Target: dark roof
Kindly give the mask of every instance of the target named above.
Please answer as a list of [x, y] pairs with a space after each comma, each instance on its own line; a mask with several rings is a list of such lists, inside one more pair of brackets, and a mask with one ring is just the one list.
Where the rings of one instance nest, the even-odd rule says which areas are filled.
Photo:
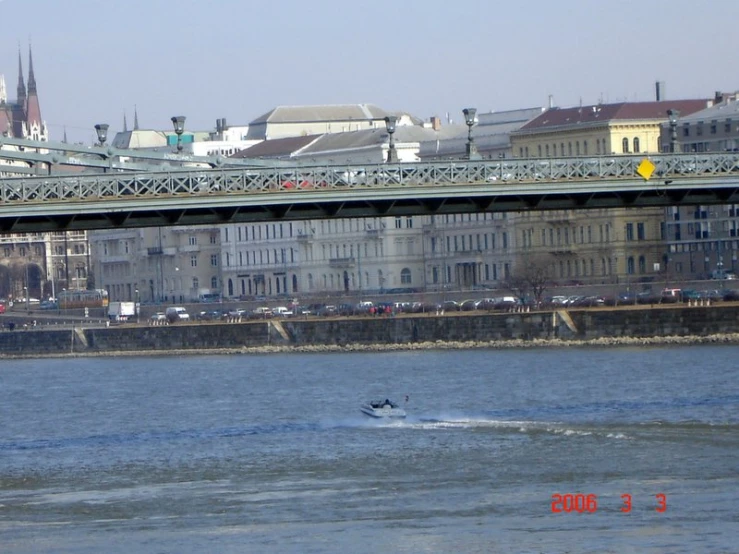
[[322, 135], [307, 135], [305, 136], [292, 137], [270, 140], [265, 140], [255, 145], [234, 154], [230, 157], [237, 158], [258, 158], [265, 157], [269, 158], [282, 157], [289, 157], [294, 153], [300, 150], [318, 139]]
[[693, 99], [687, 100], [640, 102], [626, 102], [611, 104], [604, 104], [571, 108], [551, 108], [521, 127], [521, 132], [588, 124], [601, 123], [606, 123], [614, 121], [641, 120], [651, 119], [658, 120], [668, 120], [667, 109], [678, 109], [681, 115], [687, 115], [705, 109], [708, 105], [709, 99]]

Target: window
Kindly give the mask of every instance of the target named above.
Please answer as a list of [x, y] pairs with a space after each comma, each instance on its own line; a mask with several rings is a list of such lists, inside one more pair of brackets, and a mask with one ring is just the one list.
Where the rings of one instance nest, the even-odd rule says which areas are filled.
[[402, 228], [402, 222], [401, 217], [396, 217], [395, 220], [395, 228], [398, 229]]
[[197, 290], [199, 287], [199, 281], [197, 277], [194, 277], [192, 280], [192, 285], [194, 290]]
[[634, 257], [628, 257], [627, 262], [627, 274], [631, 275], [635, 273]]
[[625, 232], [627, 241], [632, 241], [634, 240], [634, 236], [633, 223], [627, 223], [626, 226]]
[[190, 235], [188, 238], [188, 244], [192, 246], [197, 245], [197, 237], [193, 235]]
[[647, 262], [646, 258], [643, 257], [645, 256], [639, 256], [639, 273], [646, 273], [647, 271]]
[[690, 135], [690, 127], [688, 123], [685, 123], [683, 126], [683, 136], [685, 137], [689, 137]]
[[217, 267], [218, 265], [218, 254], [211, 254], [210, 258], [211, 266], [213, 267]]
[[406, 268], [405, 268], [401, 270], [401, 284], [404, 284], [409, 285], [412, 283], [411, 278], [411, 273], [410, 269]]
[[622, 152], [625, 153], [629, 153], [629, 143], [628, 138], [623, 138], [622, 141]]
[[217, 289], [218, 287], [218, 280], [216, 276], [213, 276], [211, 279], [211, 288], [213, 289]]
[[730, 133], [731, 131], [732, 122], [730, 118], [728, 119], [726, 119], [726, 121], [724, 125], [724, 132], [726, 133]]
[[217, 235], [215, 234], [211, 234], [210, 237], [210, 244], [214, 245], [217, 244]]
[[191, 255], [190, 259], [191, 267], [197, 267], [197, 255]]
[[634, 137], [633, 142], [633, 149], [634, 153], [640, 153], [640, 141], [639, 137]]
[[710, 125], [710, 134], [717, 134], [717, 121], [715, 120], [713, 120]]
[[637, 239], [640, 240], [646, 240], [645, 233], [645, 224], [643, 223], [637, 223]]

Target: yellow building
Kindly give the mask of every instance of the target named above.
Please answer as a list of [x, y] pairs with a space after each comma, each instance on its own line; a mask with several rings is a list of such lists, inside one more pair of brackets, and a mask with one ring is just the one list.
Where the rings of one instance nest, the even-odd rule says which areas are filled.
[[[660, 277], [665, 271], [668, 249], [664, 232], [665, 211], [661, 208], [619, 209], [563, 210], [517, 214], [515, 218], [518, 252], [523, 255], [534, 253], [551, 254], [554, 261], [553, 278], [562, 283], [575, 281], [592, 284], [646, 282]], [[592, 157], [659, 153], [661, 143], [661, 125], [668, 120], [667, 109], [674, 109], [685, 115], [704, 109], [709, 101], [701, 99], [669, 101], [605, 104], [572, 108], [552, 108], [529, 122], [511, 135], [512, 154], [517, 158]]]

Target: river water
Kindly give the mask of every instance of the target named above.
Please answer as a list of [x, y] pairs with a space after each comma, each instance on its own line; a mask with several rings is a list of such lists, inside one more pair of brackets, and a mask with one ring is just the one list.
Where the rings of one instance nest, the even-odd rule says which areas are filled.
[[[233, 552], [340, 553], [367, 551], [400, 553], [581, 552], [737, 552], [739, 532], [739, 398], [737, 346], [672, 346], [644, 348], [562, 348], [366, 353], [293, 354], [5, 360], [0, 362], [0, 552], [169, 553]], [[402, 402], [407, 394], [407, 420], [380, 424], [359, 413], [362, 400], [388, 397]]]

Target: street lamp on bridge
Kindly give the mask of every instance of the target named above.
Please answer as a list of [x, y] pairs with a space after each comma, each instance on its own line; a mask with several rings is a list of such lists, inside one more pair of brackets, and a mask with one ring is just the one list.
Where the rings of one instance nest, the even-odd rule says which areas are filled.
[[386, 129], [389, 135], [389, 144], [387, 158], [387, 163], [397, 163], [398, 161], [397, 151], [395, 145], [394, 134], [396, 130], [397, 118], [396, 116], [386, 116], [385, 119]]
[[463, 113], [465, 118], [465, 122], [468, 127], [468, 135], [466, 147], [466, 158], [469, 160], [476, 160], [480, 159], [472, 134], [472, 128], [477, 123], [476, 108], [464, 108]]
[[174, 130], [177, 136], [177, 152], [181, 153], [183, 148], [182, 145], [182, 135], [184, 131], [185, 116], [172, 116], [171, 120], [173, 124]]
[[109, 126], [108, 124], [96, 124], [94, 127], [96, 131], [99, 144], [100, 148], [104, 146], [107, 139], [107, 134]]
[[673, 109], [668, 109], [667, 114], [669, 119], [670, 135], [670, 152], [674, 154], [677, 150], [677, 122], [680, 115], [680, 111]]

